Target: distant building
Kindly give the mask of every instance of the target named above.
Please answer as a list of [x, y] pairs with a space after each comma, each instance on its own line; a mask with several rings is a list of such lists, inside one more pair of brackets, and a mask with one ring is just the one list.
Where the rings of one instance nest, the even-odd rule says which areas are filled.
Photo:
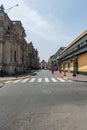
[[28, 61], [27, 62], [28, 68], [33, 69], [39, 69], [39, 60], [38, 53], [37, 49], [35, 49], [32, 42], [31, 42], [27, 44], [28, 52]]
[[42, 60], [40, 64], [41, 68], [42, 69], [46, 69], [47, 67], [47, 62], [44, 60]]
[[55, 70], [60, 70], [59, 60], [60, 54], [65, 48], [66, 47], [60, 47], [56, 53], [51, 56], [50, 57], [48, 61], [48, 68], [51, 68], [53, 64]]

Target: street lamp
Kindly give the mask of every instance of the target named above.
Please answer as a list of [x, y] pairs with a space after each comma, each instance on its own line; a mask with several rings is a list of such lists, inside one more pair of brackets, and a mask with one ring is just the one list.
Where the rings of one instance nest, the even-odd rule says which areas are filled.
[[7, 9], [6, 10], [7, 13], [13, 8], [20, 5], [17, 4]]

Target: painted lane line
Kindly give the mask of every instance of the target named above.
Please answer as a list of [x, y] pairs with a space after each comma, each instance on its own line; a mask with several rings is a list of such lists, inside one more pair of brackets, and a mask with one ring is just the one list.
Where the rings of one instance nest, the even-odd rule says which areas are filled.
[[42, 80], [42, 78], [40, 78], [39, 77], [38, 82], [41, 82]]
[[49, 82], [49, 79], [47, 78], [45, 78], [45, 82]]
[[17, 83], [21, 80], [16, 80], [14, 81], [13, 82], [13, 83]]
[[72, 82], [74, 81], [70, 80], [66, 79], [68, 80], [67, 81]]
[[57, 82], [57, 80], [56, 79], [52, 77], [51, 79], [53, 82]]
[[36, 78], [32, 78], [29, 82], [34, 82]]
[[12, 81], [7, 81], [4, 83], [10, 83]]
[[25, 79], [20, 82], [23, 83], [24, 83], [28, 81], [30, 79], [28, 78]]
[[56, 78], [60, 81], [63, 82], [64, 82], [66, 81], [60, 78]]

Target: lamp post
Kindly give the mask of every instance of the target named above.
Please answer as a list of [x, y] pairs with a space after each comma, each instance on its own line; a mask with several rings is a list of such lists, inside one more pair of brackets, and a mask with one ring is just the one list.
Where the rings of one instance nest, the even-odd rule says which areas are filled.
[[17, 4], [13, 6], [7, 9], [6, 8], [6, 13], [7, 13], [13, 8], [20, 5]]

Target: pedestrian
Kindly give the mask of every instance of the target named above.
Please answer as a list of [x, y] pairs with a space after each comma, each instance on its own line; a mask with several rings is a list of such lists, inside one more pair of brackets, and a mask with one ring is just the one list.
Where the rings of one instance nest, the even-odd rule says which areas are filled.
[[52, 73], [54, 73], [54, 68], [52, 68]]

